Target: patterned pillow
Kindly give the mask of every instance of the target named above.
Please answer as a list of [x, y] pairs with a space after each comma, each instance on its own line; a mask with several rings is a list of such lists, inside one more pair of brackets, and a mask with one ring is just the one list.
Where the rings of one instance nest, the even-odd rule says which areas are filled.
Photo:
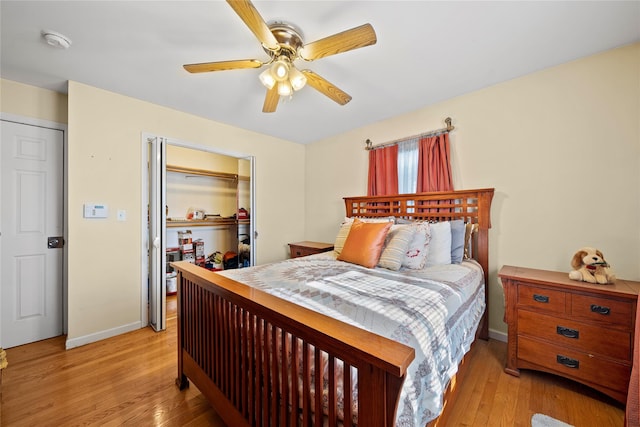
[[338, 260], [357, 264], [368, 268], [372, 268], [376, 266], [379, 260], [386, 237], [391, 226], [391, 222], [381, 223], [366, 223], [355, 219], [352, 225], [342, 250], [340, 254], [337, 258]]
[[402, 262], [402, 266], [411, 269], [423, 269], [426, 263], [428, 246], [430, 239], [430, 225], [426, 222], [416, 222], [414, 226], [415, 227], [412, 239], [406, 251], [405, 256]]
[[400, 269], [410, 243], [411, 243], [416, 227], [412, 225], [392, 225], [392, 226], [387, 236], [386, 242], [378, 263], [378, 266], [391, 270], [396, 271]]
[[428, 247], [428, 251], [426, 263], [426, 267], [447, 264], [451, 264], [451, 249], [452, 245], [451, 234], [451, 222], [445, 221], [430, 224], [431, 238]]
[[464, 248], [464, 259], [471, 259], [471, 253], [472, 247], [471, 249], [472, 234], [477, 231], [479, 227], [477, 223], [467, 223], [465, 227]]
[[347, 237], [351, 228], [352, 222], [343, 222], [338, 232], [334, 242], [334, 251], [339, 255], [343, 248]]

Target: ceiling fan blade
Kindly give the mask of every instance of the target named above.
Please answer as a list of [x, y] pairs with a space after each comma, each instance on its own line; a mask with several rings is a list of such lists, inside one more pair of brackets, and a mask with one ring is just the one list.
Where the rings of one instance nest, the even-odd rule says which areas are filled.
[[350, 29], [304, 45], [298, 52], [301, 58], [309, 61], [355, 49], [371, 45], [377, 42], [376, 34], [373, 28], [369, 23], [364, 25]]
[[276, 84], [272, 89], [267, 90], [263, 106], [262, 112], [267, 113], [275, 112], [278, 104], [279, 98], [278, 89]]
[[214, 62], [200, 63], [183, 65], [185, 70], [191, 73], [196, 73], [217, 71], [237, 69], [254, 68], [259, 68], [264, 65], [261, 61], [253, 59], [248, 60], [238, 60]]
[[301, 72], [306, 76], [308, 84], [340, 105], [345, 105], [353, 98], [322, 77], [310, 70], [302, 70]]
[[228, 3], [259, 40], [261, 44], [270, 50], [277, 50], [279, 45], [275, 37], [271, 32], [268, 26], [250, 0], [227, 0]]

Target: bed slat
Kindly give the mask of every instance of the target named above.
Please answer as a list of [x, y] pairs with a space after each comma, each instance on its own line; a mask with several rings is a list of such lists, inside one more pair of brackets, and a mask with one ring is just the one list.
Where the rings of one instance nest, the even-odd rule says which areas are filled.
[[[340, 422], [335, 401], [337, 394], [336, 363], [346, 366], [342, 381], [345, 387], [345, 416], [349, 418], [343, 425], [349, 426], [351, 416], [351, 397], [350, 365], [357, 368], [360, 381], [368, 387], [371, 383], [379, 390], [366, 393], [360, 392], [359, 409], [360, 424], [375, 427], [389, 425], [384, 420], [394, 415], [400, 390], [386, 376], [395, 377], [401, 385], [407, 368], [414, 355], [414, 349], [390, 340], [383, 340], [401, 362], [381, 359], [376, 353], [381, 351], [363, 350], [363, 344], [371, 340], [370, 333], [296, 306], [298, 321], [285, 321], [281, 311], [292, 304], [267, 294], [261, 295], [263, 301], [250, 303], [247, 299], [238, 304], [237, 295], [211, 285], [210, 278], [237, 286], [245, 286], [184, 261], [176, 264], [179, 278], [178, 307], [180, 346], [179, 384], [185, 382], [187, 376], [214, 405], [227, 424], [270, 427], [324, 425], [337, 426]], [[324, 377], [330, 389], [328, 393], [331, 404], [326, 407], [323, 402], [323, 387]], [[318, 334], [318, 325], [333, 325], [334, 333], [325, 332]], [[385, 408], [390, 400], [394, 401], [392, 414], [387, 415]], [[343, 335], [351, 336], [352, 343], [345, 343]], [[368, 407], [378, 408], [371, 412]]]

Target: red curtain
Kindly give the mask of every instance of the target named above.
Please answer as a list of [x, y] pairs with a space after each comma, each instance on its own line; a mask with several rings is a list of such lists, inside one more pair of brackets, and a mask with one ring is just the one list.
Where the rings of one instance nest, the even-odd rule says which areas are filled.
[[393, 195], [398, 194], [398, 171], [397, 166], [398, 160], [398, 145], [392, 145], [392, 146], [369, 150], [368, 192], [368, 196], [379, 195]]
[[453, 191], [453, 186], [450, 159], [450, 145], [448, 132], [435, 136], [423, 138], [419, 141], [417, 192]]

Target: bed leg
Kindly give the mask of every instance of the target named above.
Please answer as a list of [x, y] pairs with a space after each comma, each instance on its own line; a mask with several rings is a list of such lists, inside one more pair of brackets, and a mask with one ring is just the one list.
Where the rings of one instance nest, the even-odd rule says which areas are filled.
[[477, 336], [481, 339], [487, 341], [489, 338], [488, 318], [488, 314], [486, 311], [481, 320]]
[[184, 390], [184, 389], [189, 387], [189, 382], [186, 376], [184, 375], [180, 375], [182, 376], [177, 377], [175, 381], [175, 383], [178, 387], [180, 390]]

